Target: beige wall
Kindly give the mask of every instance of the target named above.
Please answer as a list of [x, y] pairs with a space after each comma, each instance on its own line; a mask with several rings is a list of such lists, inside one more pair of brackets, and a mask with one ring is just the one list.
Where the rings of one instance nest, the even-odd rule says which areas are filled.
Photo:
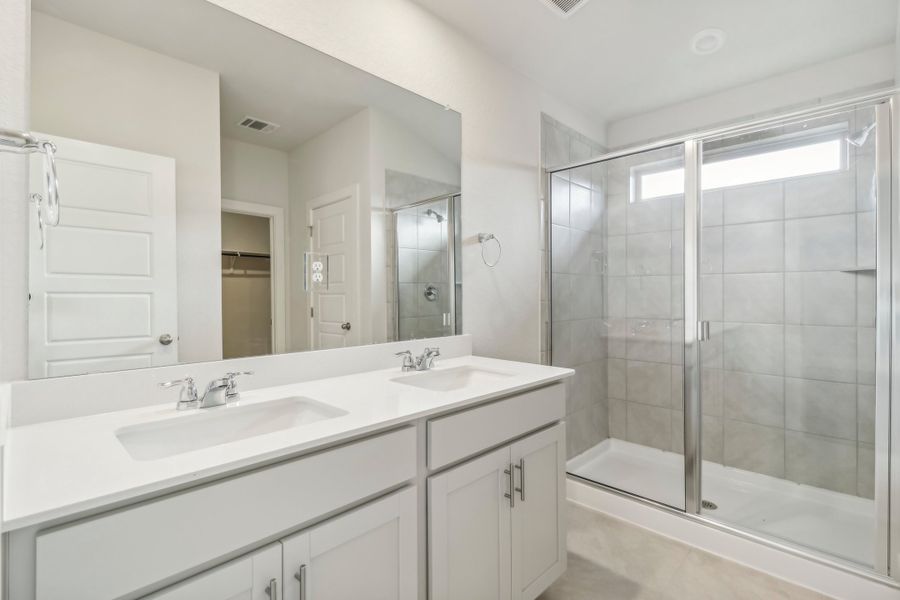
[[220, 212], [219, 101], [218, 74], [34, 12], [32, 34], [32, 128], [37, 131], [171, 157], [176, 159], [179, 344], [179, 362], [221, 359], [220, 275]]

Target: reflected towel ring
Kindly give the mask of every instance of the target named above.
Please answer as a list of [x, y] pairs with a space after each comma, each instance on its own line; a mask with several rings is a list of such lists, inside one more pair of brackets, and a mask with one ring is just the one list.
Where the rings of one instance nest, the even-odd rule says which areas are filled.
[[55, 157], [57, 150], [56, 146], [49, 140], [39, 140], [30, 133], [11, 129], [0, 128], [0, 152], [9, 152], [21, 154], [39, 153], [43, 154], [44, 180], [44, 187], [43, 202], [39, 204], [39, 222], [42, 227], [52, 227], [58, 225], [60, 216], [59, 201], [59, 187]]
[[[498, 238], [492, 233], [478, 233], [478, 240], [481, 245], [481, 255], [483, 261], [487, 266], [492, 268], [498, 264], [502, 255], [502, 246]], [[498, 249], [498, 254], [496, 260], [492, 262], [488, 261], [485, 256], [485, 246], [487, 241], [492, 240], [496, 242]]]

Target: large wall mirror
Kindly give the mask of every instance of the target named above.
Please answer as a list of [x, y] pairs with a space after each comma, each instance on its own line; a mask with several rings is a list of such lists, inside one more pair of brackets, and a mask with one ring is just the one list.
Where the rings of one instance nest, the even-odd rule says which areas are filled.
[[[457, 257], [460, 221], [460, 115], [202, 0], [32, 0], [32, 129], [57, 144], [62, 219], [57, 227], [42, 229], [35, 215], [30, 226], [29, 378], [41, 378], [319, 349], [455, 334], [461, 331], [461, 269]], [[41, 167], [32, 167], [34, 193], [41, 191]]]

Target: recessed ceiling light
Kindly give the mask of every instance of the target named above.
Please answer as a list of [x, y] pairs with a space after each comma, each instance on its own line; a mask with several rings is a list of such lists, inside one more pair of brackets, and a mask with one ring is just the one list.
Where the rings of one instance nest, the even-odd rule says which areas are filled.
[[723, 30], [715, 28], [701, 30], [693, 36], [691, 40], [691, 48], [694, 53], [698, 55], [710, 55], [720, 50], [725, 43], [726, 35]]

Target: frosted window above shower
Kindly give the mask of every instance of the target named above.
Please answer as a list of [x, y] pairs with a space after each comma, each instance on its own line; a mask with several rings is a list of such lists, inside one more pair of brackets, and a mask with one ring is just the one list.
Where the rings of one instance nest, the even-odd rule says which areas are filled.
[[[750, 153], [742, 152], [740, 156], [734, 156], [704, 163], [701, 184], [703, 191], [833, 172], [846, 168], [846, 141], [841, 138], [826, 140]], [[649, 169], [645, 166], [633, 167], [631, 202], [684, 194], [684, 168], [666, 169]]]

